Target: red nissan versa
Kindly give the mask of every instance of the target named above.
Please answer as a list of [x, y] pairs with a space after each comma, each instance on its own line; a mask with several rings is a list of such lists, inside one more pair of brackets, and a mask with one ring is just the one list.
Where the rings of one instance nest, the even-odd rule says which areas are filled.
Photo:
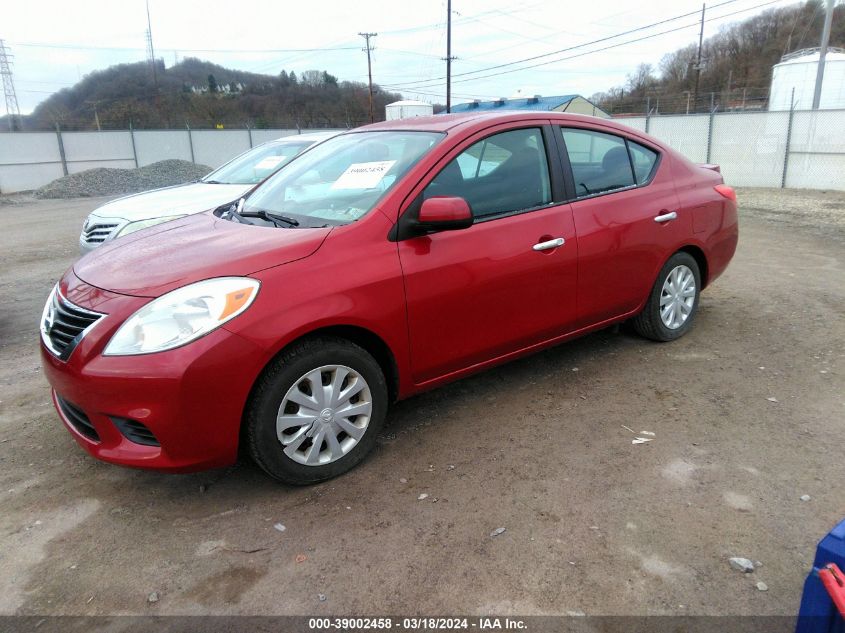
[[642, 336], [659, 341], [675, 340], [691, 329], [701, 291], [724, 271], [734, 253], [738, 237], [736, 197], [714, 166], [697, 166], [657, 140], [612, 121], [559, 113], [514, 112], [439, 116], [373, 124], [333, 138], [302, 155], [234, 205], [143, 230], [83, 257], [66, 273], [48, 298], [41, 322], [43, 364], [60, 417], [79, 444], [97, 458], [114, 463], [170, 471], [189, 471], [232, 464], [241, 443], [268, 474], [287, 483], [307, 484], [338, 475], [359, 463], [373, 446], [392, 401], [629, 318]]

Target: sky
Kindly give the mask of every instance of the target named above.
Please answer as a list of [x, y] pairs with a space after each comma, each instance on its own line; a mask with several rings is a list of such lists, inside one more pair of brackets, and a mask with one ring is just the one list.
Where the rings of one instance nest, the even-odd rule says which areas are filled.
[[[230, 68], [272, 74], [286, 71], [325, 70], [343, 80], [367, 82], [367, 61], [361, 32], [373, 32], [373, 81], [408, 98], [445, 103], [446, 0], [403, 1], [347, 0], [248, 0], [228, 1], [148, 0], [156, 55], [168, 66], [187, 56], [199, 57]], [[657, 65], [664, 54], [697, 41], [701, 0], [652, 0], [644, 3], [627, 0], [452, 0], [453, 102], [527, 95], [592, 94], [621, 84], [640, 62]], [[114, 64], [146, 60], [147, 13], [144, 0], [77, 0], [73, 1], [41, 0], [33, 6], [26, 2], [4, 3], [0, 35], [14, 56], [12, 69], [21, 113], [26, 114], [51, 93], [74, 84], [88, 73]], [[706, 15], [705, 38], [724, 26], [774, 7], [795, 4], [795, 0], [711, 0]], [[666, 22], [625, 35], [618, 35], [662, 21]]]

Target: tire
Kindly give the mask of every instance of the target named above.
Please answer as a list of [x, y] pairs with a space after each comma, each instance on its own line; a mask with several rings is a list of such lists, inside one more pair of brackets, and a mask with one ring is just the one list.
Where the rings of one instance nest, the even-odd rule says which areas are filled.
[[[678, 251], [663, 266], [651, 291], [644, 308], [632, 321], [635, 331], [643, 337], [660, 342], [666, 342], [675, 340], [686, 334], [692, 326], [699, 304], [701, 285], [700, 270], [696, 261], [689, 253]], [[661, 314], [661, 302], [664, 298], [664, 286], [669, 280], [670, 275], [676, 274], [680, 266], [681, 276], [673, 278], [676, 281], [687, 282], [691, 273], [694, 289], [691, 306], [688, 305], [689, 286], [684, 287], [678, 300], [684, 304], [674, 302], [675, 312], [669, 312], [666, 318], [672, 322], [672, 326], [667, 324]], [[667, 290], [666, 309], [672, 302], [674, 285]]]
[[[245, 419], [245, 440], [252, 459], [270, 476], [284, 483], [296, 485], [312, 484], [338, 476], [360, 463], [373, 447], [386, 416], [388, 405], [388, 391], [384, 374], [375, 359], [363, 348], [345, 339], [334, 337], [321, 337], [300, 341], [281, 354], [267, 367], [257, 383], [247, 407]], [[350, 392], [356, 392], [348, 401], [338, 403], [335, 411], [334, 402]], [[369, 402], [369, 413], [344, 416], [345, 411], [366, 411]], [[323, 393], [316, 385], [318, 380], [323, 386]]]

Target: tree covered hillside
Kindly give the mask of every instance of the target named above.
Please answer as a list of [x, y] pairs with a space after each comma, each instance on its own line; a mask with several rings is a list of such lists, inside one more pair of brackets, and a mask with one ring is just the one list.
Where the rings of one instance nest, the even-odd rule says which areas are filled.
[[[697, 109], [691, 98], [694, 93], [697, 42], [665, 55], [656, 70], [647, 64], [642, 64], [629, 76], [627, 84], [593, 96], [593, 100], [609, 111], [644, 113], [647, 107], [653, 111], [659, 102], [659, 112], [684, 112], [690, 98], [690, 111], [708, 111], [712, 92], [715, 105], [722, 109], [765, 108], [773, 67], [784, 55], [801, 49], [819, 46], [825, 14], [824, 0], [812, 0], [805, 3], [771, 9], [740, 22], [728, 25], [715, 35], [705, 39], [702, 50], [702, 64]], [[834, 8], [830, 47], [845, 47], [845, 4]]]
[[[46, 99], [23, 122], [24, 129], [50, 129], [58, 123], [65, 129], [96, 129], [98, 120], [102, 129], [129, 127], [130, 122], [137, 128], [166, 128], [231, 126], [274, 127], [348, 127], [370, 122], [367, 84], [341, 81], [326, 71], [307, 71], [298, 76], [293, 72], [282, 71], [276, 76], [233, 70], [194, 58], [187, 58], [178, 64], [166, 68], [160, 59], [154, 71], [148, 62], [117, 65], [89, 74], [72, 87], [64, 89]], [[383, 119], [385, 104], [400, 99], [401, 95], [376, 89], [374, 97], [376, 121]]]

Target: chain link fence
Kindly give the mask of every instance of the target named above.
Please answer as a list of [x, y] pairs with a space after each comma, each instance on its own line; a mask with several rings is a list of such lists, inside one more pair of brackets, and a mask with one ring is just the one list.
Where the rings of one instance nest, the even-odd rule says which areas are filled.
[[607, 96], [591, 99], [614, 117], [619, 116], [686, 114], [706, 114], [712, 111], [727, 112], [752, 111], [756, 112], [767, 111], [769, 102], [770, 92], [768, 87], [744, 87], [712, 92], [703, 91], [696, 95], [692, 90], [679, 93], [663, 93], [651, 92], [645, 95], [631, 96]]

